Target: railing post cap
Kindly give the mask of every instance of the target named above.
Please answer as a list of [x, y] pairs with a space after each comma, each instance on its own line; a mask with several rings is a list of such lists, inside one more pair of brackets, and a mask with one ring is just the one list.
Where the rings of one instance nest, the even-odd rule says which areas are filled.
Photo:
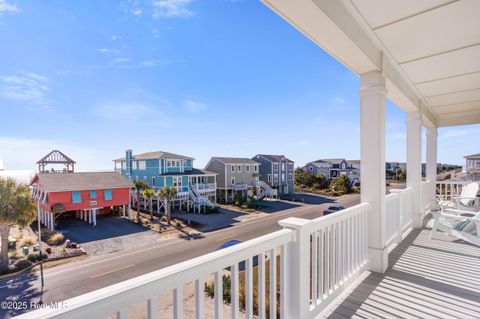
[[311, 220], [300, 218], [294, 217], [290, 217], [279, 221], [279, 225], [285, 228], [295, 229], [299, 229], [304, 227], [306, 225], [311, 223]]

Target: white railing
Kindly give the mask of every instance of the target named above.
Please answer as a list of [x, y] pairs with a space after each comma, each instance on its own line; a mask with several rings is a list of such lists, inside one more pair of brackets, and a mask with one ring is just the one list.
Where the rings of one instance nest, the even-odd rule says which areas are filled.
[[199, 183], [201, 184], [193, 184], [192, 186], [198, 191], [215, 191], [217, 187], [216, 184], [217, 183], [211, 183], [203, 184]]
[[430, 208], [433, 203], [432, 202], [432, 191], [431, 186], [432, 188], [432, 182], [428, 181], [422, 181], [421, 183], [421, 187], [420, 192], [421, 190], [420, 197], [420, 209], [425, 212], [427, 212]]
[[278, 197], [278, 190], [273, 188], [268, 184], [263, 181], [256, 181], [252, 184], [256, 187], [260, 187], [264, 189], [266, 195], [270, 197]]
[[[254, 293], [253, 264], [258, 262], [258, 306], [259, 318], [265, 318], [266, 290], [265, 284], [267, 273], [266, 264], [269, 264], [268, 280], [276, 285], [269, 292], [268, 297], [275, 306], [270, 308], [271, 317], [276, 318], [277, 293], [276, 282], [280, 283], [280, 300], [286, 300], [285, 276], [288, 271], [286, 261], [286, 254], [287, 246], [294, 239], [294, 231], [285, 229], [227, 248], [217, 251], [150, 273], [67, 300], [64, 307], [57, 308], [49, 307], [22, 315], [17, 318], [48, 318], [67, 319], [103, 318], [112, 315], [117, 318], [128, 318], [129, 308], [138, 306], [146, 302], [146, 318], [161, 318], [165, 314], [158, 315], [158, 298], [161, 293], [172, 293], [173, 303], [172, 313], [174, 318], [183, 318], [184, 298], [184, 291], [185, 285], [193, 285], [195, 293], [195, 318], [222, 318], [224, 311], [224, 302], [222, 293], [223, 285], [222, 275], [228, 275], [231, 279], [231, 298], [230, 305], [233, 318], [238, 318], [240, 307], [240, 284], [239, 277], [240, 267], [245, 273], [245, 281], [244, 292], [247, 318], [252, 318], [254, 311]], [[215, 291], [213, 313], [205, 314], [204, 295], [205, 283], [209, 281], [211, 276]], [[277, 257], [280, 262], [277, 269]], [[269, 261], [265, 262], [268, 254]]]
[[390, 194], [386, 195], [386, 245], [389, 246], [397, 239], [399, 234], [401, 235], [402, 231], [402, 226], [401, 219], [402, 215], [401, 206], [401, 192], [393, 192]]
[[447, 201], [451, 201], [461, 194], [463, 187], [469, 183], [468, 181], [437, 181], [436, 184], [436, 196], [437, 200]]
[[230, 187], [235, 190], [244, 190], [248, 189], [249, 185], [247, 184], [232, 184]]
[[[301, 262], [307, 265], [301, 265], [300, 277], [298, 281], [302, 284], [300, 294], [301, 302], [308, 304], [304, 311], [302, 306], [297, 314], [291, 313], [286, 318], [314, 318], [359, 275], [368, 267], [368, 231], [367, 218], [371, 207], [369, 203], [362, 204], [351, 207], [334, 214], [315, 219], [306, 227], [307, 237], [306, 250], [301, 251]], [[299, 232], [298, 237], [306, 236]], [[310, 291], [306, 291], [305, 287], [310, 287]], [[308, 256], [308, 251], [311, 251], [311, 257]]]
[[390, 189], [391, 194], [386, 195], [386, 243], [387, 247], [394, 243], [398, 243], [401, 242], [403, 232], [412, 225], [413, 219], [412, 213], [413, 197], [413, 189], [409, 187], [404, 189]]
[[[118, 319], [127, 318], [130, 310], [148, 319], [163, 317], [183, 318], [185, 304], [190, 302], [195, 310], [189, 317], [200, 318], [222, 318], [224, 314], [230, 312], [232, 318], [239, 318], [240, 311], [244, 311], [246, 318], [314, 318], [327, 306], [356, 278], [368, 268], [367, 218], [371, 209], [370, 203], [362, 203], [331, 215], [309, 220], [291, 217], [279, 222], [284, 229], [150, 273], [67, 300], [64, 307], [49, 307], [20, 315], [20, 319], [49, 318], [65, 319], [102, 318], [112, 315]], [[170, 294], [173, 302], [171, 307], [158, 314], [159, 294]], [[213, 286], [213, 299], [205, 298], [205, 283]], [[229, 289], [231, 298], [227, 301], [228, 309], [224, 302], [223, 289]], [[226, 287], [222, 279], [224, 275], [230, 277], [230, 286]], [[193, 291], [193, 296], [185, 296], [184, 291]]]

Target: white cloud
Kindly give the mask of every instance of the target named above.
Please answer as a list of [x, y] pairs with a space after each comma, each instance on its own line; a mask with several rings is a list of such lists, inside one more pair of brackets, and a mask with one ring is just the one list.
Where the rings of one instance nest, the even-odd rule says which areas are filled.
[[193, 113], [198, 113], [202, 110], [206, 108], [206, 105], [203, 103], [197, 101], [191, 100], [187, 100], [183, 102], [183, 107], [187, 110]]
[[116, 40], [120, 39], [120, 36], [114, 34], [111, 36], [111, 40], [113, 41], [117, 41]]
[[189, 17], [196, 14], [187, 7], [194, 1], [190, 0], [153, 0], [152, 5], [153, 3], [154, 10], [153, 17], [157, 18], [168, 17]]
[[4, 13], [13, 13], [18, 12], [20, 11], [16, 5], [10, 4], [5, 0], [0, 0], [0, 15], [2, 15]]
[[139, 17], [142, 16], [142, 10], [139, 8], [136, 8], [132, 9], [131, 13], [134, 15]]
[[49, 86], [50, 79], [42, 75], [30, 72], [24, 72], [14, 75], [0, 75], [0, 98], [16, 102], [27, 102], [46, 110], [51, 110], [52, 101], [47, 96], [51, 90]]
[[102, 68], [109, 67], [113, 67], [125, 69], [135, 69], [144, 68], [159, 67], [166, 66], [172, 63], [169, 59], [160, 60], [154, 59], [148, 59], [140, 61], [136, 61], [130, 58], [119, 57], [112, 60], [106, 65], [99, 67]]

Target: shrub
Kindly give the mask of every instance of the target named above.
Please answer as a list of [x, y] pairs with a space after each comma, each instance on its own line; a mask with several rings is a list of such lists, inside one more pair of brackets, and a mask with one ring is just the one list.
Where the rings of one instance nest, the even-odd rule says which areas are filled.
[[179, 220], [175, 219], [174, 221], [173, 219], [173, 224], [176, 226], [174, 227], [181, 228], [184, 226], [182, 222]]
[[54, 246], [63, 244], [63, 243], [65, 240], [65, 238], [63, 234], [59, 233], [56, 233], [52, 235], [47, 241], [48, 244]]
[[32, 263], [37, 262], [41, 260], [41, 257], [44, 259], [48, 258], [46, 254], [42, 254], [42, 255], [40, 258], [40, 254], [37, 252], [35, 253], [29, 254], [27, 257], [28, 260], [32, 262]]
[[52, 251], [50, 247], [47, 247], [45, 250], [47, 254], [51, 254]]
[[246, 208], [247, 207], [249, 209], [256, 209], [257, 207], [257, 203], [255, 199], [251, 198], [247, 200]]
[[31, 261], [26, 259], [21, 259], [23, 260], [18, 260], [15, 264], [14, 263], [15, 271], [17, 271], [28, 268], [29, 267], [33, 264], [32, 263]]
[[204, 293], [209, 297], [212, 298], [214, 298], [214, 284], [212, 283], [210, 284], [206, 282], [205, 283]]
[[31, 246], [35, 244], [34, 240], [30, 239], [27, 239], [23, 241], [21, 245], [22, 247], [25, 246]]
[[351, 183], [348, 177], [346, 176], [341, 176], [332, 180], [330, 184], [330, 191], [331, 191], [333, 195], [341, 195], [352, 192], [352, 188]]
[[168, 217], [164, 215], [160, 218], [161, 223], [162, 222], [167, 222], [168, 221]]
[[41, 240], [44, 242], [48, 242], [48, 241], [53, 235], [58, 234], [56, 233], [58, 232], [47, 229], [42, 229], [41, 232]]

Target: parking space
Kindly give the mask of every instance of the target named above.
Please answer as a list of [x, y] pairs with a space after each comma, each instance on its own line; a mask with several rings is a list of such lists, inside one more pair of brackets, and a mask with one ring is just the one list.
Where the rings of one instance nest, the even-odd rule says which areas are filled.
[[72, 218], [64, 218], [58, 222], [57, 230], [63, 233], [66, 238], [81, 245], [86, 250], [88, 254], [97, 255], [146, 245], [160, 241], [162, 238], [158, 233], [154, 232], [123, 218], [115, 216], [108, 215], [106, 216], [98, 216], [97, 225], [94, 226], [78, 219]]

